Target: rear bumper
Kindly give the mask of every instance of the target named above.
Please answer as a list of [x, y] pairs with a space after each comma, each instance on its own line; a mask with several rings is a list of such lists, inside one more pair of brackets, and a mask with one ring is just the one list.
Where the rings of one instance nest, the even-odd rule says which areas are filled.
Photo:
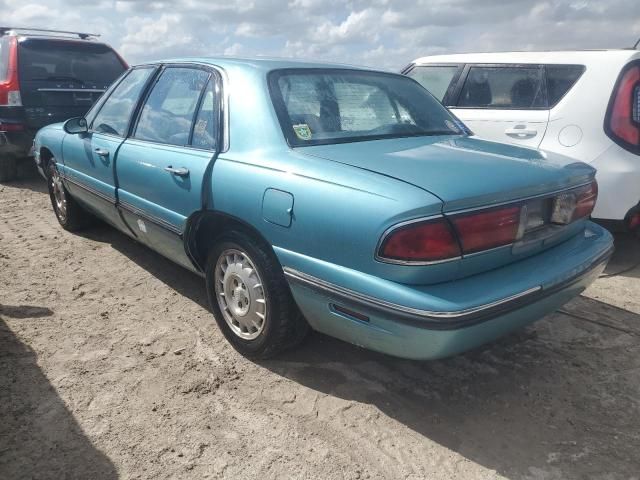
[[[364, 347], [396, 356], [415, 359], [431, 359], [450, 356], [480, 345], [543, 317], [583, 291], [602, 272], [613, 251], [612, 239], [609, 233], [595, 224], [588, 224], [585, 234], [528, 259], [488, 272], [445, 284], [419, 288], [426, 302], [421, 307], [400, 304], [378, 295], [364, 294], [286, 267], [285, 272], [295, 298], [303, 313], [314, 329]], [[514, 291], [510, 289], [515, 276], [526, 277]], [[443, 303], [434, 300], [446, 298], [451, 308], [444, 310], [437, 308]], [[485, 299], [470, 306], [466, 298]], [[360, 319], [345, 313], [345, 308], [359, 314]], [[496, 290], [506, 294], [495, 298]], [[404, 285], [397, 285], [400, 289], [412, 288]], [[430, 300], [435, 308], [426, 308]]]
[[30, 154], [32, 144], [34, 136], [34, 133], [27, 130], [23, 131], [17, 132], [4, 132], [0, 131], [0, 157], [4, 157], [9, 156], [17, 158], [26, 157]]

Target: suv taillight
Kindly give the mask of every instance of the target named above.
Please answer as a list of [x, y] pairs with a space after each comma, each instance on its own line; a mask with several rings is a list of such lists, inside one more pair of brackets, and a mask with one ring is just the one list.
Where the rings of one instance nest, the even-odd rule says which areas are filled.
[[14, 37], [9, 40], [8, 45], [9, 50], [7, 74], [5, 80], [0, 82], [0, 106], [22, 106], [19, 84], [18, 75], [17, 40]]
[[640, 155], [640, 61], [636, 61], [627, 65], [622, 71], [616, 83], [607, 111], [604, 128], [607, 135], [614, 141], [625, 149]]

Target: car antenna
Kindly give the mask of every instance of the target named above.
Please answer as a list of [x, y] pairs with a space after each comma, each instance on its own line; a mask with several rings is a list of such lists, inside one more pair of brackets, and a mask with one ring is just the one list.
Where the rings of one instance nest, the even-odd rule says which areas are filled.
[[640, 37], [636, 42], [633, 47], [633, 49], [638, 49], [638, 48], [640, 45]]

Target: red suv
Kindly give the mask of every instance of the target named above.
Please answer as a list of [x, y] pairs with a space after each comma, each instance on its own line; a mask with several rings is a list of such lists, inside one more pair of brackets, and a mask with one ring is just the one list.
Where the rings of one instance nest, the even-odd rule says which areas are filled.
[[72, 32], [32, 29], [20, 29], [9, 27], [0, 27], [0, 181], [7, 181], [16, 177], [20, 162], [27, 160], [36, 131], [46, 125], [84, 114], [116, 78], [128, 68], [126, 62], [109, 46], [94, 40], [98, 35]]

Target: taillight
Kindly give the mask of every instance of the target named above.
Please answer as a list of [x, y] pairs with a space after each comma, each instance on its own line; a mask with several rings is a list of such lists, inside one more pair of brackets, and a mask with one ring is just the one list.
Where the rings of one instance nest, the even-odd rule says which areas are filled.
[[500, 208], [471, 213], [452, 217], [451, 220], [457, 231], [462, 247], [463, 253], [467, 254], [515, 243], [520, 225], [521, 206], [509, 206]]
[[15, 37], [11, 37], [7, 45], [9, 49], [8, 65], [6, 78], [4, 81], [0, 81], [0, 106], [22, 106], [20, 91], [19, 87], [18, 72], [17, 41]]
[[640, 62], [634, 62], [626, 66], [621, 73], [615, 87], [610, 101], [605, 119], [605, 131], [610, 138], [624, 148], [635, 153], [640, 153]]
[[595, 206], [598, 195], [598, 186], [597, 181], [594, 180], [591, 184], [581, 189], [576, 192], [576, 205], [572, 217], [572, 221], [590, 216]]
[[433, 262], [458, 257], [462, 254], [447, 219], [441, 218], [436, 220], [414, 223], [397, 228], [385, 238], [379, 250], [379, 256], [385, 259], [394, 261], [421, 262]]

